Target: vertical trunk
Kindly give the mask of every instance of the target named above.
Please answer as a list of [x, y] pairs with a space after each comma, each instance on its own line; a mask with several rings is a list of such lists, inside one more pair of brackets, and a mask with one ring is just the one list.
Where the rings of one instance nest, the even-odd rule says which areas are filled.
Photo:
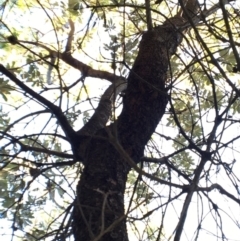
[[[124, 218], [124, 193], [127, 176], [129, 168], [107, 140], [97, 139], [93, 139], [89, 146], [89, 153], [87, 157], [87, 164], [86, 164], [77, 188], [77, 197], [73, 217], [73, 229], [76, 241], [85, 240], [93, 240], [100, 235], [99, 240], [118, 240], [127, 241], [128, 239], [126, 230], [126, 226]], [[102, 233], [116, 221], [117, 222], [116, 226], [104, 235]], [[98, 135], [102, 134], [103, 137], [107, 138], [107, 134], [102, 132]], [[123, 219], [118, 222], [119, 219]]]
[[[175, 53], [177, 47], [182, 39], [182, 33], [175, 28], [184, 21], [181, 17], [176, 17], [167, 21], [161, 26], [156, 27], [151, 31], [144, 33], [139, 47], [139, 52], [128, 78], [128, 87], [123, 102], [123, 110], [117, 121], [117, 133], [118, 139], [125, 150], [137, 164], [144, 153], [144, 148], [162, 117], [165, 111], [168, 97], [165, 88], [166, 74], [168, 69], [170, 57]], [[77, 188], [77, 196], [73, 213], [73, 231], [76, 241], [102, 240], [107, 241], [119, 240], [124, 241], [128, 240], [124, 215], [124, 194], [127, 177], [130, 168], [110, 143], [106, 140], [108, 136], [105, 130], [100, 130], [91, 140], [85, 157], [86, 163]]]

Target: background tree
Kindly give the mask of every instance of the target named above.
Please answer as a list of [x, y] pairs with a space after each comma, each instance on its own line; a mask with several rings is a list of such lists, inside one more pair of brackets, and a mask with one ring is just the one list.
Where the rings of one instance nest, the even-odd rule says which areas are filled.
[[1, 4], [1, 95], [2, 99], [0, 120], [1, 126], [1, 174], [1, 212], [4, 240], [175, 240], [194, 240], [239, 239], [239, 177], [238, 173], [239, 119], [239, 82], [240, 60], [238, 52], [239, 44], [239, 3], [235, 1], [156, 1], [40, 1], [8, 1]]

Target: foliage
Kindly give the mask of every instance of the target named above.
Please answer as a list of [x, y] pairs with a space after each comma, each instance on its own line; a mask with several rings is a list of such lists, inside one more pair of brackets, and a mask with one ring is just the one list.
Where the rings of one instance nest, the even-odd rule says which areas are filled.
[[[169, 102], [165, 115], [145, 149], [145, 154], [150, 161], [143, 161], [139, 166], [148, 176], [134, 170], [130, 171], [125, 195], [129, 240], [170, 240], [174, 235], [188, 191], [187, 186], [194, 182], [200, 162], [207, 151], [211, 153], [199, 175], [199, 180], [188, 211], [189, 217], [184, 225], [185, 239], [201, 240], [232, 239], [239, 240], [239, 162], [239, 125], [240, 121], [239, 84], [240, 61], [239, 54], [239, 1], [230, 1], [227, 5], [212, 13], [195, 24], [184, 35], [184, 39], [170, 63], [167, 85], [169, 96]], [[0, 37], [1, 63], [28, 87], [60, 108], [71, 126], [78, 130], [89, 121], [109, 84], [106, 80], [87, 76], [69, 63], [58, 58], [51, 73], [52, 85], [47, 84], [47, 75], [53, 53], [63, 53], [66, 48], [72, 27], [69, 19], [73, 20], [75, 27], [74, 39], [71, 48], [72, 56], [97, 71], [106, 71], [117, 76], [127, 77], [137, 55], [139, 42], [143, 33], [147, 30], [145, 1], [112, 0], [86, 1], [41, 1], [37, 0], [25, 1], [20, 0], [14, 1], [1, 1], [1, 32]], [[4, 240], [30, 240], [71, 240], [71, 214], [76, 186], [83, 169], [83, 163], [74, 161], [71, 147], [55, 114], [40, 101], [3, 74], [0, 78], [0, 191], [0, 216], [1, 234]], [[163, 1], [160, 5], [151, 0], [151, 8], [153, 23], [159, 25], [179, 11], [180, 7], [177, 1]], [[116, 99], [111, 118], [111, 123], [117, 119], [121, 111], [123, 91], [122, 96]], [[214, 7], [217, 1], [208, 1], [201, 9]], [[9, 43], [9, 36], [16, 36], [18, 44]]]

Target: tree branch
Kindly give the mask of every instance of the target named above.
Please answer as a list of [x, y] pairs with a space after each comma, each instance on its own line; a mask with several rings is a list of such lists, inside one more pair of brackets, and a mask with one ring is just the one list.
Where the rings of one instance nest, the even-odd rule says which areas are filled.
[[70, 65], [80, 70], [83, 76], [88, 77], [86, 76], [106, 79], [113, 83], [107, 88], [107, 89], [102, 96], [98, 105], [93, 115], [87, 123], [87, 124], [82, 127], [78, 132], [79, 135], [86, 135], [90, 136], [94, 135], [97, 131], [105, 126], [110, 117], [113, 104], [115, 100], [119, 93], [126, 89], [127, 85], [125, 78], [116, 75], [105, 71], [96, 70], [72, 57], [70, 52], [73, 38], [74, 30], [74, 24], [72, 20], [69, 20], [70, 27], [71, 29], [69, 33], [68, 39], [65, 52], [59, 56], [61, 59]]
[[51, 155], [55, 155], [59, 157], [68, 158], [73, 158], [74, 156], [70, 154], [64, 153], [62, 152], [52, 151], [46, 148], [41, 148], [33, 146], [29, 146], [24, 144], [20, 141], [20, 138], [17, 138], [7, 133], [0, 131], [1, 134], [5, 135], [10, 139], [10, 143], [8, 143], [3, 147], [5, 148], [9, 145], [15, 143], [16, 143], [21, 147], [20, 152], [33, 151], [35, 151], [41, 153], [45, 153]]
[[[16, 44], [18, 44], [32, 53], [36, 55], [37, 54], [32, 51], [21, 43], [24, 43], [40, 47], [48, 51], [51, 56], [55, 56], [63, 61], [73, 68], [77, 69], [81, 72], [84, 77], [89, 77], [101, 79], [104, 79], [111, 82], [112, 84], [117, 79], [127, 80], [124, 77], [115, 75], [114, 74], [107, 71], [97, 70], [78, 60], [71, 55], [71, 53], [66, 51], [62, 53], [56, 52], [58, 51], [53, 50], [46, 46], [38, 42], [27, 41], [17, 40]], [[72, 28], [70, 31], [70, 36], [68, 39], [66, 49], [68, 49], [70, 44], [72, 40], [71, 41]], [[50, 65], [52, 63], [42, 57], [38, 55], [38, 57], [39, 57]]]
[[220, 193], [225, 195], [237, 203], [240, 204], [240, 200], [228, 192], [220, 185], [216, 183], [214, 184], [213, 184], [209, 187], [199, 187], [195, 190], [198, 191], [209, 192], [215, 189], [217, 189]]
[[65, 48], [65, 52], [67, 53], [71, 53], [72, 45], [73, 38], [75, 30], [74, 22], [70, 19], [69, 18], [70, 31], [68, 37], [67, 43]]
[[169, 157], [165, 156], [167, 157], [157, 158], [151, 158], [145, 157], [141, 158], [141, 161], [149, 163], [156, 163], [161, 165], [164, 164], [168, 167], [174, 171], [180, 176], [181, 176], [185, 179], [190, 182], [192, 181], [189, 177], [189, 176], [183, 173], [170, 162], [168, 160]]
[[99, 129], [104, 128], [111, 114], [112, 107], [116, 97], [117, 97], [119, 93], [126, 89], [127, 84], [126, 81], [121, 78], [122, 79], [117, 79], [114, 83], [109, 86], [102, 96], [98, 105], [93, 115], [90, 119], [77, 133], [80, 135], [89, 135], [91, 136], [96, 133]]
[[[96, 131], [104, 127], [109, 119], [114, 101], [118, 94], [123, 91], [127, 87], [127, 83], [124, 77], [113, 74], [106, 71], [96, 70], [76, 59], [71, 55], [71, 49], [74, 32], [74, 24], [72, 20], [69, 20], [70, 27], [71, 29], [69, 33], [67, 42], [65, 52], [59, 53], [47, 47], [40, 43], [36, 43], [29, 41], [21, 41], [16, 39], [14, 44], [18, 44], [23, 47], [27, 49], [22, 43], [30, 44], [41, 47], [49, 52], [51, 56], [55, 56], [57, 57], [69, 65], [77, 69], [81, 72], [84, 77], [89, 77], [108, 80], [112, 83], [107, 89], [104, 93], [94, 114], [87, 123], [82, 129], [78, 131], [78, 135], [92, 135], [96, 133]], [[24, 84], [6, 69], [1, 65], [0, 71], [10, 78], [13, 81], [24, 90], [36, 99], [48, 107], [57, 118], [67, 137], [71, 140], [78, 138], [76, 133], [69, 124], [66, 118], [59, 107], [56, 106], [35, 92]], [[74, 146], [74, 150], [76, 149]]]
[[71, 159], [75, 157], [73, 155], [62, 152], [54, 151], [47, 149], [35, 147], [34, 146], [30, 146], [20, 143], [22, 142], [16, 142], [20, 145], [21, 149], [20, 151], [22, 152], [33, 151], [41, 153], [44, 153], [49, 155], [53, 155], [64, 158], [68, 158]]
[[34, 115], [38, 115], [44, 113], [50, 113], [50, 111], [48, 110], [40, 110], [42, 111], [37, 111], [26, 115], [24, 116], [23, 116], [7, 126], [4, 130], [3, 133], [6, 132], [7, 132], [16, 124], [22, 120], [26, 118], [30, 117]]
[[18, 86], [22, 89], [27, 93], [44, 105], [50, 109], [51, 111], [56, 117], [66, 136], [69, 140], [69, 141], [74, 140], [77, 138], [77, 134], [76, 133], [70, 125], [66, 117], [62, 111], [59, 107], [53, 104], [49, 101], [37, 93], [26, 85], [13, 74], [9, 71], [1, 64], [0, 65], [0, 72], [2, 73], [10, 79]]
[[151, 13], [150, 0], [145, 0], [146, 10], [147, 27], [148, 31], [151, 31], [153, 29], [152, 20]]
[[59, 56], [60, 59], [69, 65], [77, 69], [86, 77], [91, 77], [93, 78], [104, 79], [109, 81], [113, 84], [116, 79], [120, 79], [125, 80], [125, 78], [121, 76], [117, 76], [109, 72], [100, 70], [93, 69], [93, 68], [76, 59], [71, 55], [68, 53], [60, 53]]
[[126, 162], [126, 163], [138, 173], [149, 178], [150, 180], [154, 180], [162, 184], [164, 184], [173, 187], [183, 189], [185, 188], [185, 186], [172, 183], [164, 180], [156, 176], [154, 176], [146, 172], [139, 167], [138, 166], [132, 159], [128, 154], [123, 148], [116, 138], [108, 131], [109, 139], [109, 141], [115, 148]]

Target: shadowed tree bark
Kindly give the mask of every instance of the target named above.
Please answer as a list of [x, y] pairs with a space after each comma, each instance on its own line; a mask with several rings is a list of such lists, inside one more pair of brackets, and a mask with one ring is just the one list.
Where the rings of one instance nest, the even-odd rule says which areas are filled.
[[116, 147], [113, 142], [119, 142], [122, 147], [129, 156], [135, 163], [139, 163], [144, 154], [144, 149], [146, 145], [163, 115], [168, 101], [168, 96], [165, 84], [171, 56], [175, 53], [183, 38], [183, 32], [187, 27], [183, 26], [187, 20], [180, 16], [176, 16], [167, 20], [161, 25], [147, 31], [143, 34], [139, 47], [138, 55], [127, 80], [128, 85], [123, 100], [123, 109], [121, 114], [116, 122], [108, 127], [99, 130], [90, 140], [83, 158], [85, 163], [85, 167], [77, 188], [77, 196], [73, 216], [73, 230], [76, 241], [85, 240], [102, 240], [106, 241], [115, 240], [127, 241], [126, 223], [124, 211], [124, 192], [128, 173], [131, 167], [124, 158]]
[[[199, 14], [199, 5], [196, 0], [180, 1], [181, 9], [176, 16], [168, 19], [160, 26], [152, 27], [150, 1], [146, 0], [146, 15], [148, 30], [143, 33], [139, 46], [139, 51], [126, 82], [122, 77], [103, 71], [98, 71], [73, 58], [71, 54], [71, 46], [74, 33], [74, 23], [70, 20], [70, 31], [65, 51], [60, 53], [40, 44], [26, 41], [21, 41], [11, 35], [8, 39], [9, 42], [25, 48], [24, 44], [32, 44], [40, 47], [48, 51], [52, 59], [58, 58], [73, 67], [81, 71], [83, 77], [91, 77], [108, 79], [112, 84], [104, 93], [94, 114], [85, 126], [78, 131], [74, 131], [61, 109], [28, 87], [4, 67], [0, 64], [0, 71], [8, 77], [27, 93], [48, 108], [51, 113], [55, 115], [71, 146], [75, 158], [74, 162], [81, 162], [85, 165], [77, 185], [76, 198], [72, 215], [72, 229], [75, 241], [128, 241], [126, 224], [127, 210], [124, 210], [124, 194], [129, 171], [133, 168], [143, 175], [147, 175], [136, 165], [144, 161], [144, 151], [145, 147], [163, 116], [170, 97], [166, 87], [167, 73], [169, 69], [171, 57], [175, 54], [185, 35], [187, 30], [195, 27], [198, 22], [219, 9], [223, 3], [214, 5], [214, 7]], [[189, 203], [193, 193], [196, 189], [202, 169], [195, 173], [194, 185], [190, 186], [171, 184], [183, 192], [188, 192], [188, 196], [180, 218], [181, 224], [177, 226], [174, 241], [180, 241], [182, 230], [184, 224]], [[123, 91], [123, 108], [121, 114], [113, 124], [107, 125], [112, 111], [112, 106], [118, 94]], [[199, 167], [203, 168], [206, 160], [211, 156], [198, 149], [203, 161]], [[27, 147], [17, 142], [19, 140], [13, 140], [23, 148]], [[50, 67], [55, 64], [52, 60]], [[158, 179], [161, 184], [164, 180]]]

